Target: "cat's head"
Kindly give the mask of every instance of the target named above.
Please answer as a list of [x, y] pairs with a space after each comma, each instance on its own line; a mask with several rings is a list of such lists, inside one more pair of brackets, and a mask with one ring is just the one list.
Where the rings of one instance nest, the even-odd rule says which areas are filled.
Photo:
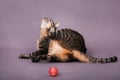
[[41, 27], [41, 29], [45, 29], [50, 30], [51, 28], [55, 30], [57, 29], [57, 27], [61, 24], [57, 22], [54, 22], [53, 20], [46, 17], [44, 17], [41, 21], [40, 29]]

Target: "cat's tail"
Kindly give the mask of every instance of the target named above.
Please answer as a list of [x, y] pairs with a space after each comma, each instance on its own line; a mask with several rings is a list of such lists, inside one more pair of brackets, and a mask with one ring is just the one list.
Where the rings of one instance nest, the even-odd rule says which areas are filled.
[[115, 56], [107, 58], [100, 58], [92, 57], [78, 51], [73, 51], [74, 55], [73, 53], [74, 57], [75, 58], [80, 61], [82, 62], [89, 63], [108, 63], [117, 62], [118, 58]]
[[97, 58], [88, 56], [88, 57], [90, 61], [90, 62], [95, 63], [108, 63], [117, 62], [118, 58], [115, 56], [107, 58]]

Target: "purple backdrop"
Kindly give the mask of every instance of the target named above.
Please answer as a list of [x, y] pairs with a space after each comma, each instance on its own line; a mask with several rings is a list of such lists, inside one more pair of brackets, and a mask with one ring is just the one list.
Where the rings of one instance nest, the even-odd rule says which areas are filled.
[[84, 36], [86, 41], [86, 45], [88, 49], [88, 54], [98, 57], [108, 57], [116, 55], [119, 59], [120, 57], [120, 4], [120, 0], [58, 0], [5, 0], [0, 0], [0, 80], [42, 80], [53, 79], [49, 77], [48, 73], [48, 69], [50, 66], [54, 66], [58, 67], [60, 73], [58, 77], [54, 78], [56, 79], [65, 80], [120, 80], [120, 62], [108, 64], [86, 64], [77, 62], [65, 63], [48, 63], [44, 62], [35, 64], [33, 63], [29, 60], [22, 60], [18, 59], [18, 55], [21, 53], [28, 53], [36, 50], [36, 40], [38, 39], [39, 35], [39, 27], [41, 18], [46, 17], [52, 18], [56, 21], [60, 22], [61, 24], [60, 28], [71, 28], [79, 32]]

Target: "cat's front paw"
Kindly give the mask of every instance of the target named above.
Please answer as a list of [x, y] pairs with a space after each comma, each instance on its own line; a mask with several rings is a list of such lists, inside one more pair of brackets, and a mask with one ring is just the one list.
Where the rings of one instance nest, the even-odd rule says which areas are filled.
[[54, 28], [50, 28], [49, 33], [48, 31], [49, 36], [53, 34], [52, 33], [56, 32], [55, 31], [55, 29]]
[[50, 28], [49, 32], [55, 32], [55, 28]]
[[56, 38], [57, 30], [56, 30], [53, 28], [52, 27], [49, 31], [48, 36], [49, 34], [49, 38], [51, 38], [55, 39]]

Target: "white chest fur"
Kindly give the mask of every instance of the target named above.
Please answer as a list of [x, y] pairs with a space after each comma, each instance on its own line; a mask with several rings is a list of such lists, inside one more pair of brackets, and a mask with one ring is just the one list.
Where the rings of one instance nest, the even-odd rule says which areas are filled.
[[64, 49], [59, 45], [58, 41], [53, 40], [50, 42], [49, 51], [48, 55], [54, 54], [58, 54], [62, 53]]

